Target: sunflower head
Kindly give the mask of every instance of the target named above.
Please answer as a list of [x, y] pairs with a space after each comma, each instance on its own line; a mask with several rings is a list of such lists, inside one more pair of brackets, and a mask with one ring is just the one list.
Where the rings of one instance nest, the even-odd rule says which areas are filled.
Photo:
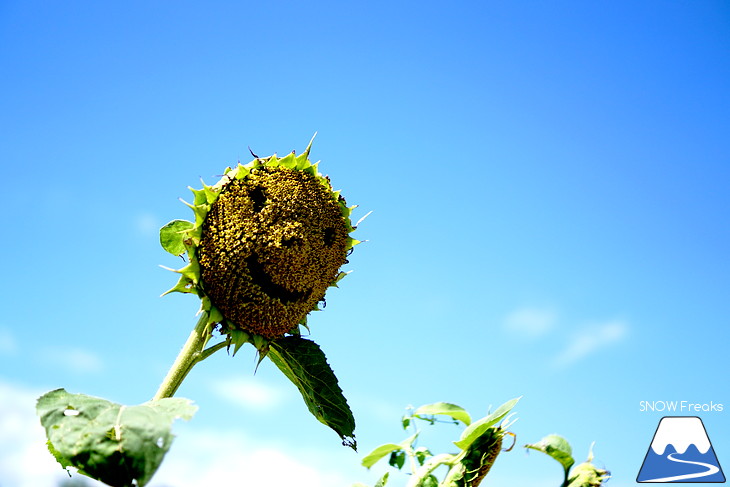
[[[182, 275], [176, 286], [169, 291], [194, 293], [201, 297], [203, 311], [208, 312], [211, 327], [217, 325], [238, 345], [249, 340], [260, 349], [265, 348], [268, 341], [298, 331], [298, 325], [306, 323], [307, 313], [317, 309], [328, 287], [336, 284], [346, 274], [339, 270], [347, 261], [347, 255], [358, 242], [349, 235], [354, 230], [350, 218], [353, 207], [348, 207], [343, 197], [332, 189], [329, 178], [321, 175], [309, 159], [311, 143], [299, 157], [292, 152], [285, 157], [257, 158], [247, 164], [227, 169], [219, 183], [193, 191], [195, 198], [190, 206], [195, 214], [195, 223], [176, 220], [161, 229], [161, 240], [165, 248], [173, 253], [187, 253], [190, 264], [176, 271]], [[177, 247], [166, 245], [165, 236], [168, 240], [180, 243]]]

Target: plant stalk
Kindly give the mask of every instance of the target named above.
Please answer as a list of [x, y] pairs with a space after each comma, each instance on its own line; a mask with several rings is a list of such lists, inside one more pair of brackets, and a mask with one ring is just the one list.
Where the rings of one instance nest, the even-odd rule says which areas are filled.
[[207, 324], [208, 312], [202, 312], [200, 318], [197, 323], [167, 374], [154, 397], [153, 400], [172, 397], [195, 364], [209, 356], [216, 351], [225, 346], [225, 342], [220, 343], [205, 350], [203, 348], [207, 341]]

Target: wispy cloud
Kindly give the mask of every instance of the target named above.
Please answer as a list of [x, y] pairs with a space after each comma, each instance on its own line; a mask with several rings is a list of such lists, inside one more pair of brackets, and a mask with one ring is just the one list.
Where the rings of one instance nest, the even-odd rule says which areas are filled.
[[628, 335], [629, 327], [625, 321], [619, 320], [605, 322], [587, 326], [576, 333], [568, 342], [565, 348], [554, 358], [553, 363], [555, 367], [562, 368], [566, 367], [593, 354], [602, 349], [615, 344], [623, 340]]
[[18, 345], [17, 341], [15, 337], [9, 329], [0, 326], [0, 355], [11, 355], [15, 354], [18, 350]]
[[138, 233], [145, 236], [152, 235], [156, 235], [159, 230], [160, 226], [161, 226], [156, 216], [150, 213], [141, 213], [135, 216], [134, 223], [135, 228]]
[[229, 379], [220, 379], [211, 383], [212, 391], [221, 398], [230, 402], [248, 409], [259, 410], [269, 410], [277, 407], [284, 401], [287, 395], [286, 391], [271, 386], [266, 384], [262, 381], [258, 381], [254, 378], [233, 378]]
[[[296, 485], [300, 487], [339, 487], [351, 484], [360, 468], [356, 461], [351, 462], [351, 467], [344, 466], [342, 462], [335, 462], [327, 452], [308, 451], [305, 460], [301, 454], [295, 455], [275, 445], [252, 440], [239, 432], [228, 432], [216, 430], [194, 430], [190, 428], [176, 438], [175, 443], [152, 484], [188, 487], [207, 485], [250, 485], [277, 486]], [[339, 463], [340, 468], [332, 468]]]
[[98, 354], [79, 348], [73, 347], [60, 347], [46, 349], [42, 355], [44, 360], [51, 362], [71, 372], [87, 374], [90, 373], [98, 373], [104, 369], [104, 363]]
[[504, 321], [504, 328], [509, 332], [521, 337], [533, 339], [544, 335], [553, 329], [557, 321], [557, 315], [553, 310], [536, 308], [521, 308], [509, 314]]

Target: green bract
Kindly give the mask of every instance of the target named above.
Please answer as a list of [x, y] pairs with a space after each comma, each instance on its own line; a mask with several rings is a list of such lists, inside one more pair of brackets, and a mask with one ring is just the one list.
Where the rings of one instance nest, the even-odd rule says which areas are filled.
[[175, 255], [187, 254], [189, 264], [176, 271], [181, 274], [178, 282], [170, 291], [198, 294], [202, 302], [201, 309], [208, 314], [209, 333], [217, 323], [237, 347], [248, 341], [263, 351], [268, 350], [268, 342], [289, 333], [298, 335], [298, 325], [306, 325], [306, 317], [324, 298], [327, 288], [336, 284], [346, 274], [339, 269], [346, 263], [349, 251], [359, 242], [349, 235], [354, 229], [350, 219], [351, 209], [337, 190], [333, 191], [329, 178], [320, 174], [309, 158], [312, 141], [299, 156], [293, 152], [282, 158], [275, 156], [255, 159], [247, 164], [226, 169], [221, 180], [214, 185], [192, 190], [194, 197], [193, 204], [186, 203], [195, 213], [194, 223], [176, 219], [161, 229], [161, 242], [164, 248]]

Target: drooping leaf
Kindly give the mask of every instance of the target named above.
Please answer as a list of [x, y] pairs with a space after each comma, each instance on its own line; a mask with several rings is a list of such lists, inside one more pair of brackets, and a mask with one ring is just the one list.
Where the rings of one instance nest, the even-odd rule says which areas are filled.
[[333, 429], [343, 441], [343, 445], [348, 446], [356, 450], [356, 443], [354, 435], [355, 421], [352, 413], [340, 387], [337, 379], [320, 347], [312, 341], [298, 336], [288, 336], [283, 338], [272, 341], [267, 357], [293, 382], [300, 392], [309, 410], [319, 421]]
[[363, 467], [370, 468], [381, 459], [390, 454], [398, 451], [402, 451], [402, 446], [397, 444], [389, 443], [378, 446], [363, 458], [361, 463]]
[[526, 448], [544, 452], [545, 453], [560, 463], [564, 468], [566, 479], [570, 469], [575, 462], [574, 458], [572, 456], [572, 449], [568, 441], [564, 438], [556, 434], [552, 434], [545, 437], [537, 443], [526, 445]]
[[125, 406], [102, 399], [81, 394], [70, 394], [62, 388], [45, 394], [38, 399], [36, 409], [47, 436], [49, 449], [63, 467], [75, 466], [81, 473], [115, 487], [144, 486], [156, 471], [170, 447], [174, 436], [170, 431], [173, 421], [178, 418], [189, 420], [197, 409], [188, 399], [170, 398], [149, 402], [136, 406]]
[[414, 416], [437, 415], [446, 415], [457, 421], [460, 421], [467, 426], [471, 424], [471, 418], [467, 411], [457, 405], [444, 402], [439, 402], [421, 406], [415, 410], [413, 414]]
[[494, 412], [479, 420], [471, 424], [463, 431], [459, 441], [453, 443], [461, 449], [464, 450], [490, 428], [505, 418], [520, 399], [522, 397], [518, 397], [510, 400], [498, 407]]
[[183, 232], [190, 229], [194, 226], [191, 222], [184, 220], [174, 220], [160, 228], [160, 242], [163, 249], [176, 256], [182, 255], [186, 250], [183, 240], [184, 238]]

